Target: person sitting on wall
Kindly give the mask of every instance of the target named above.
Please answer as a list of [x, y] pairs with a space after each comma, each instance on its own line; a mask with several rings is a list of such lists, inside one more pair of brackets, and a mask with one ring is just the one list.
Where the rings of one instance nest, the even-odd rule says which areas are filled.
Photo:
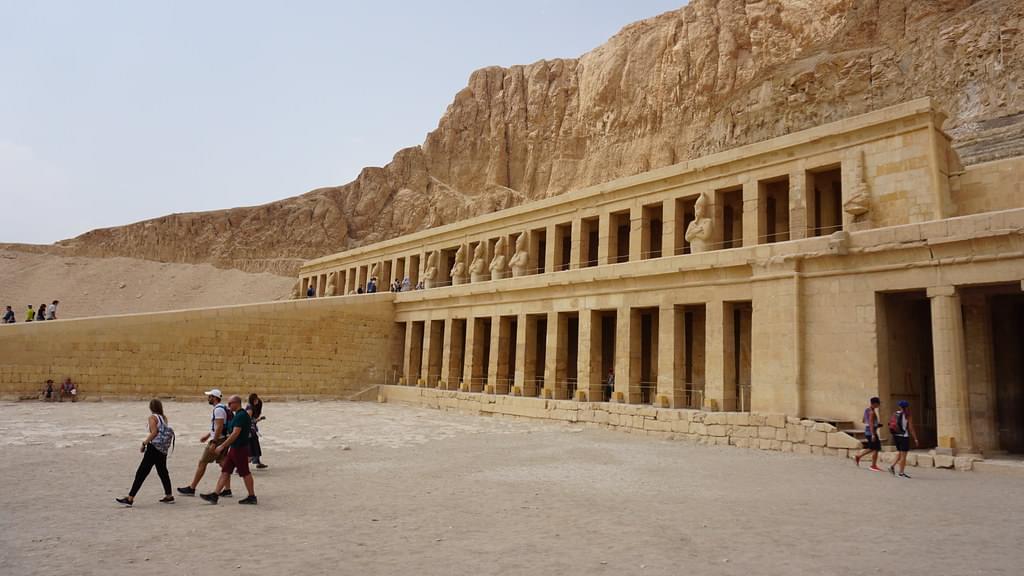
[[364, 292], [364, 290], [362, 286], [358, 286], [356, 292], [358, 294], [363, 294]]
[[411, 290], [411, 284], [410, 280], [407, 275], [403, 280], [400, 287], [400, 292], [407, 292]]
[[69, 398], [73, 400], [72, 390], [74, 390], [74, 384], [72, 383], [70, 378], [66, 378], [65, 382], [61, 386], [60, 397], [60, 401], [63, 402], [65, 398]]
[[52, 379], [48, 379], [43, 390], [44, 401], [50, 402], [54, 401], [55, 397], [54, 381]]
[[371, 294], [377, 292], [377, 281], [376, 277], [372, 277], [368, 283], [366, 293]]
[[315, 297], [316, 293], [315, 286], [311, 283], [308, 287], [306, 292], [306, 296], [307, 298], [311, 298]]

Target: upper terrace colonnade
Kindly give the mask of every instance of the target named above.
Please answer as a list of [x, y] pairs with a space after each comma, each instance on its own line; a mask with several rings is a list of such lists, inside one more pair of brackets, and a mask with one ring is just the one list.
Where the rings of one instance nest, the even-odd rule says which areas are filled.
[[[912, 399], [927, 443], [947, 449], [992, 449], [1015, 442], [994, 429], [994, 384], [968, 375], [971, 359], [984, 359], [995, 371], [1008, 353], [987, 338], [987, 353], [964, 339], [965, 330], [993, 331], [989, 319], [995, 309], [1018, 310], [1023, 270], [1019, 232], [1023, 191], [989, 179], [986, 171], [963, 172], [930, 100], [922, 99], [525, 205], [307, 262], [300, 271], [303, 294], [312, 283], [317, 295], [350, 294], [376, 276], [379, 290], [406, 277], [429, 288], [395, 295], [395, 334], [389, 369], [407, 383], [473, 391], [731, 410], [756, 410], [810, 416], [856, 413], [870, 395]], [[955, 314], [967, 301], [977, 308], [971, 316]], [[611, 371], [615, 390], [603, 389]], [[1021, 328], [1001, 327], [1009, 336]]]

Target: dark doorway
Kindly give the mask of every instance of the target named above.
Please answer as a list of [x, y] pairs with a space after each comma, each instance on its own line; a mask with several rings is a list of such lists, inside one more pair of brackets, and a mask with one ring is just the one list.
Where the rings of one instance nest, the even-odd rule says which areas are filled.
[[1024, 296], [1018, 295], [995, 296], [992, 300], [992, 319], [999, 442], [1002, 449], [1012, 453], [1024, 453]]

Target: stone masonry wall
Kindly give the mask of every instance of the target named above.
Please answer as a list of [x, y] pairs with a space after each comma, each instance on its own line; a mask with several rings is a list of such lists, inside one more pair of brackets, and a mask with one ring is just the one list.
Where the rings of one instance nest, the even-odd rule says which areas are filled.
[[[671, 439], [687, 440], [703, 444], [851, 458], [862, 448], [860, 441], [827, 423], [776, 414], [748, 412], [712, 412], [697, 410], [656, 408], [651, 406], [613, 403], [595, 403], [462, 392], [403, 386], [379, 386], [377, 401], [409, 403], [447, 411], [456, 411], [484, 415], [551, 420], [595, 426]], [[911, 453], [908, 457], [908, 465], [971, 470], [977, 457]], [[883, 452], [879, 461], [888, 464], [895, 460], [895, 452]]]
[[158, 313], [90, 318], [0, 326], [0, 398], [37, 397], [47, 378], [60, 382], [68, 376], [81, 387], [82, 398], [171, 396], [199, 398], [206, 389], [219, 388], [228, 394], [255, 391], [268, 398], [324, 398], [349, 396], [381, 380], [381, 350], [389, 350], [393, 321], [392, 294], [329, 298]]

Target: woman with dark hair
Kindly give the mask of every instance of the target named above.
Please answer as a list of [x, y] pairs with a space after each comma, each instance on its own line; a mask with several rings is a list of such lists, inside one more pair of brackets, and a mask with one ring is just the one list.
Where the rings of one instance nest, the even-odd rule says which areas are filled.
[[160, 400], [155, 398], [150, 401], [149, 406], [151, 413], [148, 420], [148, 427], [149, 433], [143, 441], [140, 450], [144, 455], [137, 469], [134, 481], [128, 496], [114, 499], [119, 503], [129, 507], [133, 505], [135, 497], [152, 468], [156, 466], [166, 496], [159, 501], [163, 503], [170, 503], [174, 502], [171, 483], [166, 464], [168, 452], [173, 444], [174, 438], [174, 431], [167, 423]]
[[256, 393], [250, 393], [246, 410], [250, 417], [252, 422], [252, 427], [250, 437], [250, 461], [258, 469], [264, 469], [269, 466], [261, 462], [261, 448], [259, 443], [258, 422], [264, 419], [262, 415], [262, 409], [263, 403]]

